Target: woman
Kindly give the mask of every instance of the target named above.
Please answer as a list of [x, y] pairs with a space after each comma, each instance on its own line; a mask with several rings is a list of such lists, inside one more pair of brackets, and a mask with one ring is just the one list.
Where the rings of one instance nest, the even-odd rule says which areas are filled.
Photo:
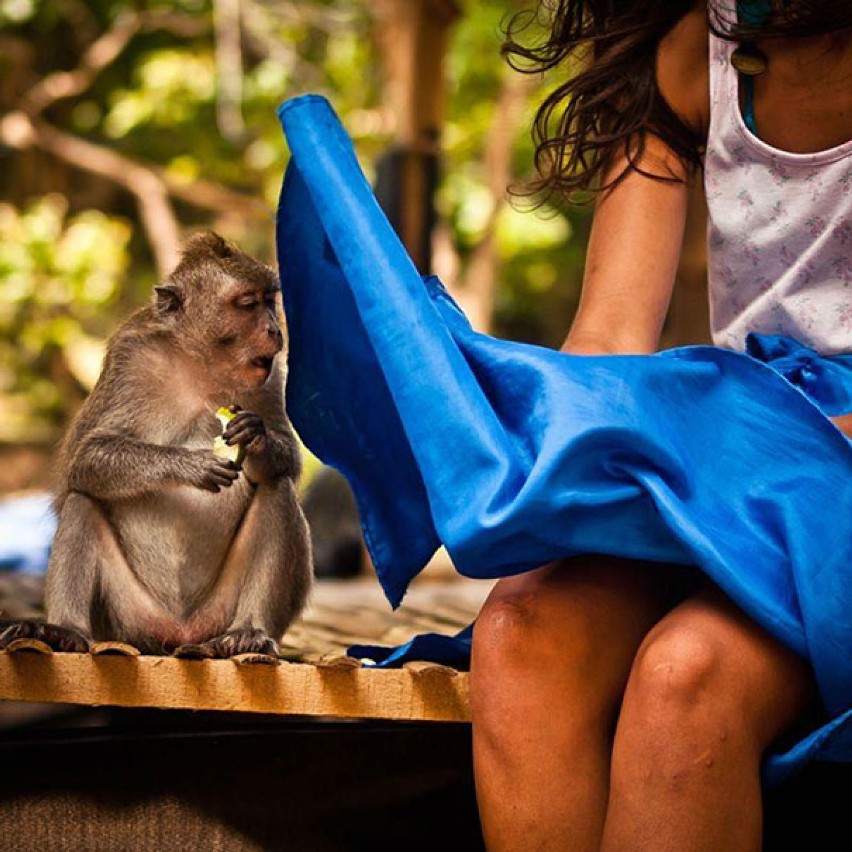
[[[699, 3], [560, 0], [552, 11], [551, 30], [544, 45], [530, 50], [509, 39], [509, 56], [533, 61], [533, 71], [563, 63], [592, 46], [582, 69], [547, 100], [538, 115], [540, 189], [563, 191], [599, 187], [580, 308], [562, 349], [575, 354], [653, 353], [670, 299], [683, 233], [689, 179], [704, 166], [710, 216], [710, 289], [715, 343], [744, 350], [748, 331], [791, 335], [824, 355], [852, 352], [852, 292], [849, 279], [849, 173], [852, 162], [852, 13], [847, 2], [792, 0], [743, 8], [739, 25], [722, 3]], [[484, 836], [491, 849], [734, 850], [759, 848], [761, 840], [760, 763], [765, 751], [817, 705], [813, 674], [802, 659], [755, 623], [707, 579], [677, 568], [588, 554], [499, 581], [475, 624], [471, 672], [475, 772]], [[852, 415], [835, 418], [838, 428], [852, 436]], [[749, 84], [735, 66], [761, 71]]]

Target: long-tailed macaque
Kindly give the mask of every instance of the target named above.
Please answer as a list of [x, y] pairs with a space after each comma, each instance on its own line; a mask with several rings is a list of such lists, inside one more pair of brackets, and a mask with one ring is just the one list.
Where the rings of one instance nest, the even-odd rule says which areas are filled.
[[[312, 574], [308, 529], [294, 490], [300, 467], [299, 448], [284, 409], [284, 368], [279, 285], [274, 271], [209, 232], [190, 239], [174, 272], [156, 291], [152, 303], [133, 314], [111, 338], [100, 378], [69, 431], [60, 450], [60, 481], [55, 504], [59, 520], [46, 580], [46, 622], [19, 622], [4, 630], [0, 645], [19, 637], [37, 637], [58, 650], [84, 651], [92, 638], [127, 641], [149, 652], [165, 652], [190, 644], [213, 656], [227, 657], [242, 653], [277, 653], [277, 640], [305, 604]], [[222, 406], [238, 412], [224, 431], [225, 444], [244, 446], [242, 466], [212, 453], [213, 440], [223, 432], [215, 413]]]

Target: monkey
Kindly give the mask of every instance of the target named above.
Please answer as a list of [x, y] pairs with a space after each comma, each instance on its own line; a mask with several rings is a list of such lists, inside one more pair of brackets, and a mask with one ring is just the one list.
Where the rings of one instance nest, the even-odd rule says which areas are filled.
[[[110, 339], [100, 377], [68, 430], [58, 452], [57, 531], [48, 564], [45, 593], [46, 621], [21, 621], [3, 630], [0, 647], [19, 637], [39, 638], [58, 651], [85, 652], [94, 640], [116, 640], [133, 644], [145, 653], [176, 653], [193, 648], [204, 656], [225, 658], [244, 653], [278, 654], [277, 641], [306, 604], [313, 574], [309, 531], [294, 488], [302, 467], [298, 444], [284, 407], [285, 366], [280, 287], [275, 272], [211, 231], [190, 237], [172, 274], [154, 290], [151, 301], [129, 317]], [[226, 444], [245, 448], [241, 465], [212, 453], [213, 440], [221, 434]], [[224, 406], [236, 413], [223, 432], [215, 412]]]

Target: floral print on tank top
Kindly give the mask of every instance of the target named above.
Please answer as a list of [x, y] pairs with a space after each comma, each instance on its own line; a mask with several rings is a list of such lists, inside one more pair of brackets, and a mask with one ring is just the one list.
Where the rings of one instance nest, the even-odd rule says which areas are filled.
[[729, 62], [734, 45], [710, 34], [710, 75], [711, 117], [705, 161], [705, 185], [708, 208], [708, 267], [712, 333], [715, 344], [743, 351], [748, 332], [785, 334], [824, 354], [852, 352], [852, 141], [808, 155], [776, 150], [752, 134], [741, 118], [738, 99], [738, 75]]

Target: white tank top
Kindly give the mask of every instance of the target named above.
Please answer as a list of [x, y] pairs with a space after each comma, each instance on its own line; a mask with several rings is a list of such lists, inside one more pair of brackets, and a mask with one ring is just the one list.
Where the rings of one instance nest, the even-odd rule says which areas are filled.
[[785, 334], [826, 355], [852, 352], [852, 140], [830, 149], [806, 154], [777, 150], [750, 133], [742, 117], [738, 97], [738, 75], [729, 58], [736, 45], [710, 34], [710, 123], [705, 159], [705, 187], [708, 206], [708, 270], [712, 341], [720, 346], [743, 351], [747, 332]]

